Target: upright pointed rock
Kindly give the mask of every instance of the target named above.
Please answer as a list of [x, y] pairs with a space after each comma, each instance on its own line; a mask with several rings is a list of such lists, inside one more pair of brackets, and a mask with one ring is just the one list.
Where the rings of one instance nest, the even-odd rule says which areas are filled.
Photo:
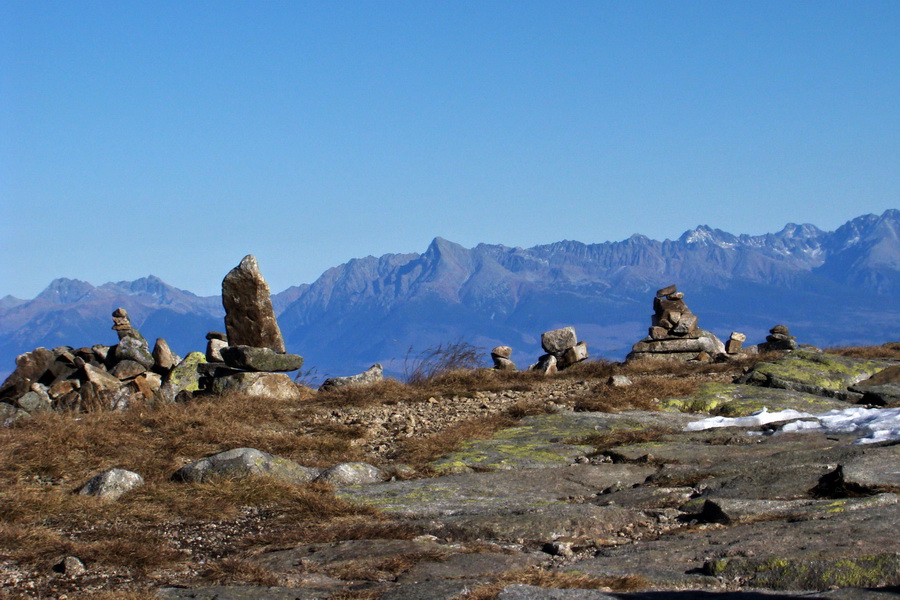
[[240, 264], [228, 273], [222, 282], [222, 295], [223, 305], [226, 312], [225, 321], [226, 332], [230, 345], [243, 345], [270, 349], [282, 353], [286, 351], [284, 343], [271, 301], [269, 288], [260, 271], [256, 258], [252, 255], [246, 255]]

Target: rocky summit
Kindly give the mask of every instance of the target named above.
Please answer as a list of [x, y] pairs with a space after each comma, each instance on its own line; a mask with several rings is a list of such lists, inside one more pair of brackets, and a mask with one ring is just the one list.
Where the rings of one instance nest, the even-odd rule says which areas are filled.
[[[225, 330], [206, 334], [207, 349], [177, 358], [162, 339], [151, 348], [123, 308], [111, 315], [120, 343], [110, 347], [36, 349], [17, 358], [15, 372], [0, 388], [0, 597], [183, 599], [504, 599], [508, 600], [702, 598], [884, 598], [900, 593], [900, 405], [897, 395], [900, 344], [826, 351], [797, 342], [785, 325], [774, 325], [763, 342], [745, 345], [746, 335], [733, 331], [726, 346], [703, 328], [674, 284], [655, 293], [650, 329], [625, 362], [591, 361], [573, 325], [550, 329], [540, 336], [543, 354], [528, 370], [516, 371], [510, 345], [492, 348], [493, 369], [423, 366], [411, 384], [384, 377], [381, 363], [355, 375], [332, 377], [316, 391], [285, 374], [302, 367], [303, 357], [277, 350], [277, 322], [263, 318], [267, 288], [251, 255], [226, 277], [231, 296]], [[439, 358], [458, 360], [471, 352], [461, 344]]]

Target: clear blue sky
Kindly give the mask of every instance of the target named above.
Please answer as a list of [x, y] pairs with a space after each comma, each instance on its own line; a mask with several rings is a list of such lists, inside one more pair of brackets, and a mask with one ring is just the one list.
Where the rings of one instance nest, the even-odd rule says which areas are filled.
[[809, 222], [829, 231], [854, 216], [900, 206], [900, 2], [541, 2], [505, 1], [401, 2], [63, 1], [0, 0], [0, 294], [31, 298], [57, 276], [101, 283], [153, 275], [200, 294], [217, 294], [222, 277], [247, 253], [256, 254], [273, 291], [314, 280], [324, 269], [370, 253], [421, 252], [435, 235], [469, 246], [482, 242], [524, 247], [571, 238], [589, 243], [624, 239], [634, 233], [670, 239], [701, 223], [739, 234], [776, 231], [788, 222]]

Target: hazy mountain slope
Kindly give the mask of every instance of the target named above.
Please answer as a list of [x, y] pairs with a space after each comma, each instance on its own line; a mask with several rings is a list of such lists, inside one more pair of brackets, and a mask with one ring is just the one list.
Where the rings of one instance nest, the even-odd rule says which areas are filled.
[[[621, 359], [649, 326], [652, 295], [657, 288], [676, 282], [704, 327], [724, 337], [733, 329], [747, 333], [751, 342], [761, 341], [769, 327], [778, 322], [788, 324], [801, 341], [823, 346], [881, 342], [900, 337], [900, 210], [889, 210], [881, 215], [864, 215], [829, 233], [810, 225], [787, 224], [780, 232], [756, 236], [735, 235], [703, 225], [684, 233], [678, 240], [657, 241], [638, 234], [622, 241], [589, 244], [569, 240], [527, 249], [485, 244], [469, 249], [437, 237], [422, 254], [393, 254], [355, 259], [326, 271], [313, 284], [294, 286], [272, 297], [289, 351], [301, 353], [320, 376], [347, 374], [381, 360], [397, 373], [411, 345], [416, 352], [439, 343], [461, 339], [489, 348], [500, 343], [514, 346], [514, 361], [525, 367], [540, 353], [539, 336], [543, 330], [573, 324], [595, 354]], [[11, 369], [13, 356], [36, 346], [78, 345], [115, 342], [109, 315], [116, 306], [125, 306], [148, 338], [165, 337], [179, 352], [204, 348], [206, 330], [223, 328], [220, 298], [202, 298], [172, 287], [152, 276], [132, 282], [108, 283], [98, 287], [77, 280], [57, 279], [34, 300], [0, 299], [0, 371]]]

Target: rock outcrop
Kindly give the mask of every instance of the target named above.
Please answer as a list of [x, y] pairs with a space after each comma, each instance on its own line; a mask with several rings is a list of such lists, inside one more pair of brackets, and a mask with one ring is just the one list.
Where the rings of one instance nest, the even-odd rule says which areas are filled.
[[626, 360], [653, 359], [688, 361], [710, 361], [726, 354], [726, 347], [713, 333], [700, 329], [697, 316], [691, 312], [684, 301], [684, 294], [677, 291], [675, 284], [657, 291], [654, 301], [654, 312], [648, 336], [634, 345]]

